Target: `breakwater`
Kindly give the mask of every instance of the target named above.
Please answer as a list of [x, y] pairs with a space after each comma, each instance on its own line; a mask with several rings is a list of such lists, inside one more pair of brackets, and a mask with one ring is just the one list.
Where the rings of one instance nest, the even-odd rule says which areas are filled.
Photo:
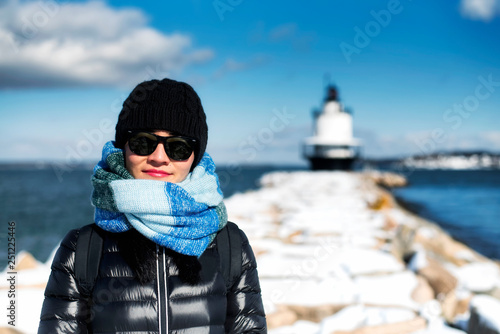
[[477, 322], [469, 322], [470, 317], [484, 318], [483, 304], [500, 305], [500, 272], [498, 264], [486, 258], [452, 238], [435, 224], [415, 215], [399, 206], [390, 193], [377, 184], [383, 183], [385, 187], [405, 184], [405, 180], [392, 174], [332, 172], [272, 172], [262, 177], [260, 190], [233, 195], [227, 202], [230, 218], [238, 223], [248, 234], [257, 256], [264, 300], [271, 333], [385, 333], [474, 333]]

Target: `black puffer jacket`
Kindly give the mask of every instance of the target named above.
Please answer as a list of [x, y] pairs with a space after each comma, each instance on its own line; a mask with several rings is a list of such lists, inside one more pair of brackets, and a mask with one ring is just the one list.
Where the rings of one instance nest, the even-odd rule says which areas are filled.
[[166, 333], [267, 333], [266, 325], [254, 255], [246, 237], [242, 231], [242, 274], [227, 293], [224, 279], [220, 269], [220, 261], [215, 239], [199, 259], [201, 269], [196, 283], [188, 283], [179, 274], [179, 261], [175, 259], [171, 251], [162, 247], [156, 247], [157, 261], [153, 265], [155, 277], [148, 282], [141, 284], [123, 255], [124, 245], [116, 239], [121, 234], [104, 233], [103, 253], [97, 280], [90, 298], [85, 298], [82, 290], [75, 281], [74, 272], [75, 251], [79, 230], [73, 230], [64, 238], [52, 264], [52, 272], [46, 288], [39, 329], [38, 333]]

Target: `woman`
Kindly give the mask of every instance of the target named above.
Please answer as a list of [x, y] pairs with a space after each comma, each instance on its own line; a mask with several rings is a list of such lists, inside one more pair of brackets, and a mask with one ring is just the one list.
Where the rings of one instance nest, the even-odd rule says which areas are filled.
[[205, 114], [198, 96], [189, 84], [165, 79], [143, 82], [134, 89], [124, 103], [116, 127], [115, 141], [104, 146], [102, 159], [94, 169], [92, 202], [95, 207], [95, 229], [103, 240], [97, 277], [92, 287], [81, 286], [75, 274], [75, 256], [80, 230], [71, 231], [64, 239], [53, 261], [51, 276], [47, 285], [38, 333], [267, 333], [254, 255], [245, 235], [240, 230], [241, 254], [231, 256], [241, 262], [241, 270], [228, 287], [223, 273], [225, 264], [221, 258], [217, 235], [227, 225], [227, 216], [213, 161], [205, 151], [208, 132]]

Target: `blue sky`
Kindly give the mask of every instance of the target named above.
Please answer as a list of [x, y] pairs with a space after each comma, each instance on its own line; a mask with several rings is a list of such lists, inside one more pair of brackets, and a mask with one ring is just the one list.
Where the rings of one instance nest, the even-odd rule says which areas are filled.
[[484, 149], [500, 152], [500, 5], [498, 0], [472, 0], [434, 1], [428, 0], [273, 2], [241, 0], [191, 1], [36, 1], [2, 0], [0, 4], [0, 93], [1, 161], [59, 162], [66, 165], [97, 160], [104, 142], [113, 138], [115, 125], [122, 102], [137, 83], [147, 79], [168, 77], [190, 83], [201, 97], [209, 122], [209, 152], [218, 164], [304, 164], [301, 154], [301, 141], [312, 134], [311, 110], [321, 106], [325, 91], [325, 77], [338, 86], [342, 102], [354, 113], [354, 135], [363, 141], [363, 154], [368, 157], [395, 157], [441, 150], [463, 150]]

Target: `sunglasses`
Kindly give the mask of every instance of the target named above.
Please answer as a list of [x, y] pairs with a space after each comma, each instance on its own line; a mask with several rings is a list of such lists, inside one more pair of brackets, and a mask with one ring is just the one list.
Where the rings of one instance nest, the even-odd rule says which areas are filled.
[[128, 131], [130, 136], [129, 135], [128, 143], [130, 150], [135, 154], [142, 156], [146, 156], [152, 154], [156, 149], [159, 142], [163, 143], [165, 151], [169, 158], [176, 161], [180, 161], [187, 160], [193, 152], [197, 144], [197, 140], [193, 138], [182, 136], [169, 136], [167, 137], [159, 136], [155, 134], [147, 132], [136, 132]]

